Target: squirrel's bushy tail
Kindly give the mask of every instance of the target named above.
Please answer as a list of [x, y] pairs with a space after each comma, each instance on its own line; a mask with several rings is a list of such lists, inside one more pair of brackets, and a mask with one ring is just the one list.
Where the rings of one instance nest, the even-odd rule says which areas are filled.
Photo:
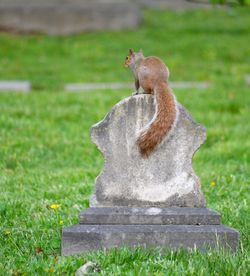
[[148, 157], [158, 144], [160, 144], [165, 136], [169, 133], [170, 130], [173, 126], [175, 122], [177, 114], [176, 113], [176, 104], [174, 96], [169, 88], [167, 83], [161, 83], [156, 85], [154, 93], [156, 102], [156, 113], [154, 117], [148, 127], [142, 132], [137, 140], [138, 147], [141, 153], [144, 157]]

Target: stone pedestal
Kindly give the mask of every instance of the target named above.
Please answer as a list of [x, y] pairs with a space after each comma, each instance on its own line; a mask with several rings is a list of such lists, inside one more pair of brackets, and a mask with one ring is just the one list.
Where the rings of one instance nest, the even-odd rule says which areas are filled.
[[220, 224], [220, 215], [214, 211], [204, 208], [189, 208], [185, 207], [169, 208], [125, 208], [121, 207], [113, 208], [106, 207], [104, 208], [91, 208], [80, 214], [80, 224], [63, 229], [62, 248], [62, 255], [68, 255], [75, 254], [89, 251], [114, 248], [124, 246], [132, 248], [136, 246], [169, 248], [176, 249], [180, 248], [193, 249], [195, 248], [203, 250], [214, 248], [221, 247], [235, 251], [238, 245], [238, 232], [233, 229]]
[[194, 122], [190, 115], [182, 106], [178, 104], [178, 112], [177, 123], [172, 131], [148, 158], [142, 158], [136, 145], [136, 140], [142, 128], [151, 121], [155, 112], [155, 106], [152, 95], [140, 95], [125, 99], [116, 105], [112, 109], [102, 121], [92, 127], [91, 134], [92, 140], [104, 155], [105, 161], [104, 169], [96, 180], [96, 190], [91, 199], [91, 207], [80, 214], [80, 220], [78, 225], [63, 229], [62, 236], [62, 254], [67, 255], [94, 250], [125, 246], [131, 247], [138, 246], [169, 248], [177, 249], [182, 248], [196, 248], [203, 249], [221, 247], [236, 250], [239, 238], [238, 231], [220, 224], [220, 215], [214, 211], [205, 208], [205, 202], [199, 179], [192, 168], [192, 158], [195, 152], [205, 140], [206, 136], [205, 128]]

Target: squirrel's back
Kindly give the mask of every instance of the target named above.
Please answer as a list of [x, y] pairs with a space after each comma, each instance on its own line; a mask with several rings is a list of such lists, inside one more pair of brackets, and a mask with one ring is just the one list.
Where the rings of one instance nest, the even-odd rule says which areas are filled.
[[153, 57], [148, 57], [142, 60], [140, 64], [137, 69], [138, 79], [141, 86], [144, 90], [145, 92], [149, 93], [153, 93], [154, 87], [157, 83], [161, 82], [165, 82], [166, 83], [169, 76], [169, 71], [168, 69], [163, 62], [159, 58], [152, 56]]

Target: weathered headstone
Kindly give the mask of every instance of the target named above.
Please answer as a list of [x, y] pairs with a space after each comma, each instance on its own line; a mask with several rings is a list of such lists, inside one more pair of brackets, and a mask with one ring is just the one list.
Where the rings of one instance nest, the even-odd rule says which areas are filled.
[[155, 112], [155, 104], [151, 95], [139, 95], [127, 98], [115, 105], [102, 121], [92, 127], [91, 134], [92, 140], [103, 154], [105, 161], [104, 169], [96, 180], [96, 190], [91, 199], [91, 207], [80, 214], [80, 224], [63, 229], [62, 244], [62, 254], [66, 255], [93, 250], [124, 246], [153, 246], [177, 248], [202, 248], [222, 246], [236, 250], [238, 242], [238, 231], [220, 224], [220, 214], [206, 208], [199, 179], [194, 172], [192, 166], [192, 158], [195, 152], [205, 140], [206, 132], [204, 127], [194, 122], [190, 115], [185, 108], [178, 104], [178, 120], [173, 130], [148, 158], [142, 158], [136, 145], [136, 138], [143, 126], [150, 122]]
[[114, 107], [112, 111], [106, 116], [104, 120], [92, 127], [91, 136], [92, 140], [98, 147], [104, 155], [106, 161], [104, 169], [96, 181], [96, 192], [92, 201], [92, 205], [98, 207], [130, 206], [145, 207], [155, 206], [162, 207], [178, 206], [181, 207], [204, 207], [204, 198], [201, 191], [199, 181], [192, 168], [192, 156], [199, 147], [205, 140], [206, 133], [203, 127], [195, 123], [185, 109], [179, 105], [179, 110], [178, 121], [173, 134], [164, 141], [158, 149], [154, 151], [150, 158], [142, 158], [136, 144], [137, 135], [143, 127], [149, 123], [155, 112], [155, 106], [153, 102], [153, 97], [148, 95], [142, 95], [134, 97], [127, 98]]

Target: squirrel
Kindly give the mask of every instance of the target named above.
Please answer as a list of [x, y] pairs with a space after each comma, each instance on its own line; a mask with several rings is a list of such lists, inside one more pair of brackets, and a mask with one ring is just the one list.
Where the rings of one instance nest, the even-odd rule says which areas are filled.
[[136, 94], [139, 94], [139, 90], [140, 86], [144, 89], [144, 93], [155, 95], [156, 109], [155, 115], [148, 125], [140, 131], [140, 134], [136, 142], [143, 157], [148, 157], [170, 132], [170, 131], [175, 125], [177, 120], [178, 112], [176, 101], [168, 83], [169, 74], [169, 70], [160, 58], [152, 56], [145, 58], [141, 49], [137, 53], [132, 50], [134, 49], [129, 49], [129, 52], [125, 60], [124, 65], [132, 70], [135, 78], [135, 82]]

